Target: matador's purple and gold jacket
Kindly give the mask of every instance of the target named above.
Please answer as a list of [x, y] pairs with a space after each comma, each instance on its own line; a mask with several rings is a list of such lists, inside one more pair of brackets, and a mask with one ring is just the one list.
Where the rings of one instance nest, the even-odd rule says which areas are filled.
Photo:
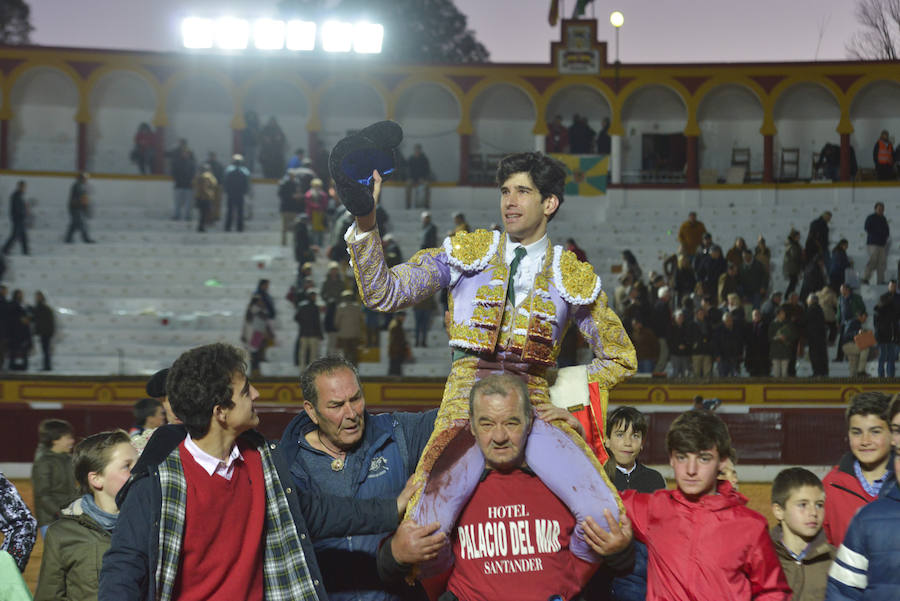
[[570, 321], [578, 328], [593, 351], [594, 359], [588, 367], [588, 380], [608, 389], [634, 372], [636, 364], [635, 351], [619, 319], [609, 307], [599, 279], [589, 264], [578, 261], [575, 255], [559, 246], [548, 246], [543, 264], [526, 299], [514, 308], [506, 300], [509, 275], [504, 256], [506, 234], [494, 231], [477, 230], [470, 233], [462, 232], [446, 239], [440, 248], [420, 250], [407, 262], [388, 269], [383, 258], [381, 241], [376, 231], [357, 242], [352, 234], [348, 235], [348, 248], [363, 304], [374, 310], [390, 312], [410, 307], [445, 287], [449, 288], [450, 346], [477, 355], [511, 354], [517, 362], [546, 368], [555, 366], [565, 329]]

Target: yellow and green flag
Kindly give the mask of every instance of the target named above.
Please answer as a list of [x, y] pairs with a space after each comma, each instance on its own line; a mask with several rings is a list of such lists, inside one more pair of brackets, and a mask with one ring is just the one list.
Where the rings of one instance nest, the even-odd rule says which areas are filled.
[[566, 166], [569, 176], [565, 189], [565, 194], [572, 196], [591, 196], [604, 195], [606, 190], [609, 172], [609, 155], [587, 155], [551, 154], [551, 156], [561, 162]]

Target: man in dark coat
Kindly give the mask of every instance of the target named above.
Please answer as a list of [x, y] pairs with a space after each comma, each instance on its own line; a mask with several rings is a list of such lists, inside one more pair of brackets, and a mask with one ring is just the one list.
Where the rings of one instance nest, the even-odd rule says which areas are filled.
[[885, 285], [885, 278], [887, 245], [890, 234], [889, 226], [887, 220], [884, 216], [885, 205], [881, 202], [877, 202], [874, 207], [874, 212], [867, 217], [864, 226], [867, 237], [866, 243], [869, 254], [869, 259], [865, 268], [862, 282], [868, 284], [872, 271], [877, 272], [877, 285]]
[[26, 187], [26, 183], [21, 180], [17, 184], [16, 189], [10, 197], [10, 212], [11, 232], [2, 249], [3, 254], [8, 254], [16, 240], [19, 240], [23, 255], [29, 255], [26, 226], [25, 222], [27, 213], [24, 195]]
[[806, 323], [806, 337], [809, 350], [809, 358], [812, 368], [814, 377], [828, 377], [827, 345], [827, 327], [824, 313], [818, 302], [817, 294], [809, 294], [807, 298]]
[[770, 372], [768, 326], [769, 322], [763, 319], [761, 311], [753, 309], [751, 320], [745, 327], [745, 340], [746, 356], [745, 365], [750, 376], [759, 377], [768, 376]]
[[729, 312], [722, 315], [722, 323], [714, 330], [713, 341], [714, 354], [718, 365], [718, 375], [721, 377], [738, 376], [740, 371], [740, 364], [743, 354], [743, 338], [735, 326], [733, 317]]
[[810, 223], [806, 245], [805, 252], [808, 261], [817, 255], [821, 255], [825, 261], [826, 267], [830, 265], [829, 225], [832, 215], [830, 211], [824, 211], [821, 216], [815, 219]]
[[250, 182], [250, 170], [243, 165], [243, 157], [239, 153], [232, 156], [232, 162], [226, 169], [224, 177], [224, 189], [227, 200], [227, 210], [224, 231], [231, 231], [233, 219], [238, 232], [242, 232], [244, 228], [244, 208], [245, 196], [249, 192]]

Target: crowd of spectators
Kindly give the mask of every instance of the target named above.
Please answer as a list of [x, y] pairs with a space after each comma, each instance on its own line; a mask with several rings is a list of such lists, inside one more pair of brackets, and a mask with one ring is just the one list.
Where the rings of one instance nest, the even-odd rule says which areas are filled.
[[[836, 345], [835, 361], [848, 360], [851, 377], [866, 375], [866, 362], [878, 354], [878, 377], [894, 377], [900, 333], [900, 296], [895, 279], [886, 280], [886, 250], [890, 230], [880, 201], [865, 222], [869, 259], [861, 279], [847, 254], [849, 242], [843, 238], [832, 247], [829, 240], [831, 213], [826, 211], [811, 221], [804, 245], [799, 231], [793, 229], [787, 234], [781, 267], [787, 285], [784, 291], [772, 289], [773, 252], [761, 235], [752, 249], [741, 236], [725, 251], [692, 211], [678, 229], [678, 253], [667, 258], [660, 273], [652, 271], [645, 276], [632, 252], [622, 252], [622, 270], [611, 301], [636, 346], [639, 372], [700, 377], [734, 375], [792, 377], [797, 375], [797, 362], [807, 351], [813, 376], [829, 375], [828, 346]], [[861, 284], [869, 284], [872, 273], [877, 274], [876, 286], [885, 286], [871, 314], [859, 293]]]
[[54, 312], [41, 291], [35, 291], [33, 304], [27, 305], [24, 292], [19, 289], [14, 290], [9, 298], [7, 286], [0, 284], [0, 373], [7, 371], [24, 371], [28, 369], [30, 355], [35, 351], [34, 339], [37, 338], [42, 354], [42, 364], [41, 371], [52, 371], [52, 341], [56, 331]]

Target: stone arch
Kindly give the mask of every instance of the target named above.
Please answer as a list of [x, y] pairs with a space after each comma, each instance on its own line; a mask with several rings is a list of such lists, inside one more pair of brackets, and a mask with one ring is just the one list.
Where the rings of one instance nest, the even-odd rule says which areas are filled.
[[245, 112], [254, 111], [258, 116], [262, 128], [271, 117], [275, 118], [286, 139], [283, 160], [284, 164], [298, 147], [306, 150], [308, 138], [307, 133], [307, 124], [310, 114], [310, 106], [307, 94], [295, 83], [283, 78], [267, 77], [257, 80], [249, 85], [243, 95], [242, 107]]
[[25, 170], [71, 171], [77, 167], [77, 125], [75, 120], [80, 102], [78, 84], [64, 70], [51, 66], [36, 66], [24, 71], [12, 84], [9, 101], [12, 111], [12, 117], [9, 134], [10, 168]]
[[459, 173], [459, 160], [460, 154], [458, 129], [462, 113], [460, 100], [445, 86], [437, 82], [421, 81], [402, 90], [397, 96], [394, 111], [394, 117], [404, 128], [404, 140], [401, 148], [404, 156], [408, 158], [416, 144], [421, 144], [423, 151], [429, 160], [432, 171], [438, 181], [456, 181]]
[[233, 136], [232, 127], [235, 103], [230, 90], [217, 78], [197, 71], [171, 82], [168, 88], [166, 103], [168, 121], [165, 144], [166, 149], [172, 149], [182, 137], [186, 140], [198, 163], [202, 162], [209, 152], [215, 152], [221, 162], [227, 163], [233, 147]]
[[697, 121], [701, 132], [699, 146], [699, 164], [701, 168], [716, 169], [722, 176], [731, 165], [732, 149], [737, 148], [748, 148], [750, 152], [750, 172], [762, 172], [764, 159], [764, 140], [759, 130], [764, 120], [764, 109], [757, 94], [746, 86], [735, 83], [726, 83], [710, 89], [703, 97], [699, 104], [697, 112]]
[[385, 119], [387, 107], [384, 95], [366, 80], [336, 80], [318, 93], [316, 110], [321, 126], [319, 137], [325, 148], [330, 148], [350, 132], [359, 130], [377, 121]]
[[107, 173], [136, 173], [139, 169], [129, 158], [134, 144], [133, 139], [139, 125], [144, 122], [152, 127], [153, 118], [158, 106], [157, 92], [145, 78], [133, 71], [116, 69], [106, 72], [91, 87], [88, 99], [88, 106], [91, 117], [87, 131], [87, 169], [92, 172]]
[[684, 171], [686, 159], [686, 149], [681, 141], [688, 121], [687, 107], [682, 96], [671, 87], [663, 84], [647, 84], [631, 91], [622, 101], [621, 117], [624, 131], [622, 146], [623, 183], [653, 182], [662, 179], [679, 179]]
[[[576, 84], [562, 87], [556, 91], [548, 98], [543, 117], [548, 123], [558, 115], [562, 116], [562, 123], [567, 127], [571, 125], [575, 114], [586, 117], [591, 128], [597, 132], [601, 131], [603, 118], [612, 118], [612, 106], [608, 98], [601, 89], [592, 85], [584, 84]], [[596, 145], [592, 144], [590, 152], [596, 152]]]
[[782, 172], [781, 165], [782, 149], [799, 148], [799, 165], [797, 178], [808, 179], [812, 176], [812, 154], [819, 151], [827, 142], [840, 145], [840, 136], [835, 132], [841, 117], [841, 110], [837, 99], [829, 88], [817, 82], [801, 81], [783, 89], [775, 98], [773, 108], [773, 117], [776, 133], [774, 140], [774, 169], [776, 177], [790, 176], [792, 172], [787, 168]]
[[483, 87], [471, 101], [470, 120], [472, 125], [471, 150], [473, 154], [492, 155], [502, 155], [534, 148], [534, 128], [538, 116], [534, 100], [528, 92], [513, 83], [497, 82]]
[[850, 109], [850, 119], [854, 130], [851, 136], [851, 144], [855, 149], [858, 163], [861, 168], [874, 168], [872, 150], [882, 130], [888, 130], [895, 146], [900, 142], [900, 116], [896, 110], [900, 103], [900, 82], [893, 80], [881, 80], [868, 83], [855, 94]]

